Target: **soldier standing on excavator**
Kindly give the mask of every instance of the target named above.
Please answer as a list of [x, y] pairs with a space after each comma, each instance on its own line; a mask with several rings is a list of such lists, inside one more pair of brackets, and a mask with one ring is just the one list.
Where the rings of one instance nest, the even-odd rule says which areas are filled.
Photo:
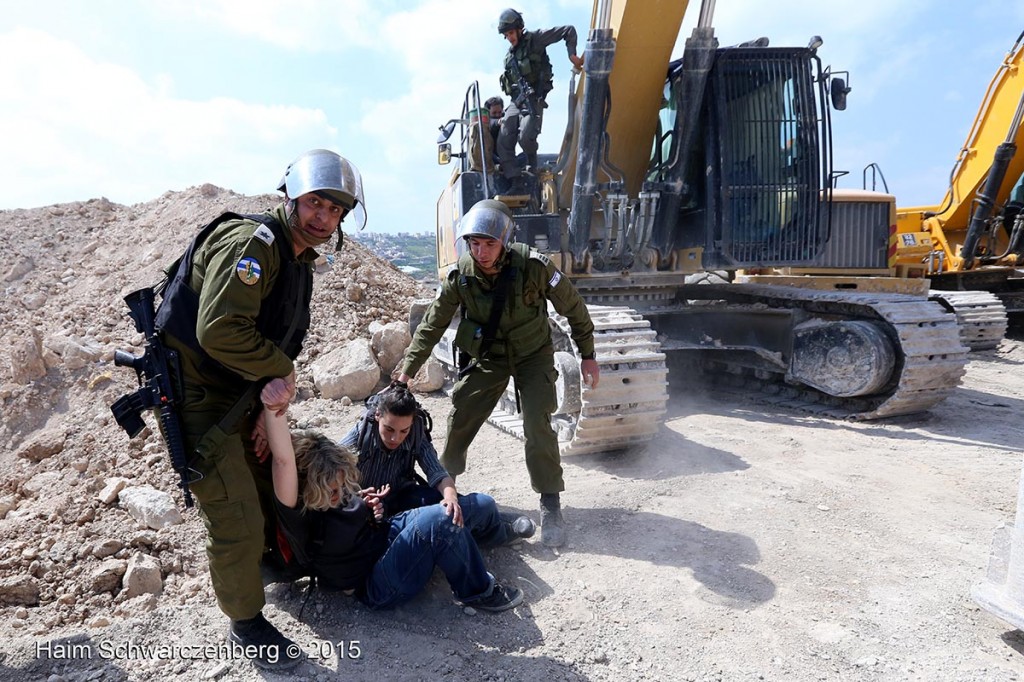
[[553, 75], [551, 63], [546, 51], [547, 46], [559, 41], [565, 41], [569, 59], [576, 68], [583, 69], [584, 59], [576, 54], [577, 32], [572, 25], [526, 32], [522, 15], [514, 9], [506, 9], [499, 16], [498, 30], [510, 44], [504, 63], [504, 72], [500, 80], [502, 89], [512, 100], [502, 121], [497, 143], [497, 151], [502, 171], [497, 184], [498, 194], [521, 194], [527, 191], [522, 182], [522, 170], [516, 158], [516, 143], [522, 147], [531, 171], [536, 172], [538, 144], [546, 96], [553, 87]]

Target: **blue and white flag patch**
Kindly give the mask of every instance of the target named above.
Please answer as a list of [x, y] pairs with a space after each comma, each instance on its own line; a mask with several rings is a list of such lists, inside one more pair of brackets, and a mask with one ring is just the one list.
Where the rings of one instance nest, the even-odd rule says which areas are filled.
[[560, 271], [556, 270], [549, 281], [549, 286], [553, 288], [561, 281], [562, 275]]
[[251, 257], [244, 257], [236, 264], [236, 274], [243, 283], [250, 286], [254, 285], [259, 281], [261, 274], [261, 266], [255, 258]]

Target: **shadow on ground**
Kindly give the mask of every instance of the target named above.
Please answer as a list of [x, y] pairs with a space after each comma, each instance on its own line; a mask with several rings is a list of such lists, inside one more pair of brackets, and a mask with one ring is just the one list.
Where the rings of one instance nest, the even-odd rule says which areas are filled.
[[588, 470], [594, 470], [625, 478], [644, 480], [660, 480], [683, 476], [731, 472], [748, 469], [750, 465], [740, 457], [724, 450], [696, 443], [663, 425], [654, 442], [627, 450], [581, 455], [566, 455], [562, 462]]

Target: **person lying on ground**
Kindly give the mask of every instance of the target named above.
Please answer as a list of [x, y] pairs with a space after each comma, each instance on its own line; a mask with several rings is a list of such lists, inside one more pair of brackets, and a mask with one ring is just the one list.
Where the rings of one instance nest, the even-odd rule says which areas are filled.
[[355, 453], [315, 431], [290, 432], [285, 414], [264, 410], [266, 433], [270, 448], [273, 486], [281, 529], [297, 562], [303, 565], [324, 589], [348, 591], [372, 609], [390, 608], [412, 599], [424, 589], [436, 566], [443, 571], [458, 604], [489, 612], [499, 612], [513, 608], [523, 601], [521, 589], [501, 584], [489, 573], [472, 534], [454, 523], [441, 505], [416, 508], [385, 519], [382, 502], [390, 490], [361, 487]]

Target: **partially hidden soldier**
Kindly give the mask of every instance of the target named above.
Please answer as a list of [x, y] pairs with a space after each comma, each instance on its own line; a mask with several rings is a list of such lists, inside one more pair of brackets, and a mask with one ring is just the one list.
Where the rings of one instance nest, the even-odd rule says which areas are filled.
[[427, 309], [403, 361], [399, 381], [409, 382], [426, 360], [457, 312], [462, 314], [454, 345], [471, 360], [463, 367], [452, 394], [453, 405], [441, 464], [453, 477], [465, 472], [468, 447], [514, 377], [517, 394], [528, 397], [521, 401], [527, 466], [534, 491], [540, 494], [542, 543], [556, 548], [567, 540], [559, 501], [564, 484], [557, 437], [550, 422], [556, 406], [554, 350], [548, 319], [548, 302], [569, 321], [572, 338], [582, 358], [581, 373], [588, 385], [596, 388], [600, 376], [594, 350], [594, 326], [582, 297], [571, 283], [548, 258], [524, 244], [512, 242], [514, 225], [509, 208], [498, 200], [483, 200], [474, 205], [460, 221], [458, 238], [465, 241], [466, 249], [441, 285], [439, 295]]
[[503, 117], [497, 141], [497, 154], [500, 161], [502, 175], [498, 185], [498, 194], [519, 194], [527, 192], [522, 181], [522, 170], [517, 159], [516, 147], [517, 142], [525, 154], [527, 165], [536, 173], [539, 136], [542, 128], [543, 109], [547, 107], [546, 97], [553, 87], [553, 70], [546, 48], [555, 42], [565, 41], [569, 59], [575, 68], [583, 69], [584, 58], [577, 55], [577, 32], [573, 26], [563, 26], [546, 29], [526, 31], [522, 14], [510, 8], [504, 10], [499, 17], [498, 30], [511, 45], [504, 59], [504, 71], [500, 79], [501, 88], [512, 100]]
[[483, 112], [478, 112], [470, 117], [470, 164], [471, 170], [479, 172], [485, 170], [489, 176], [494, 173], [496, 161], [496, 145], [504, 112], [504, 100], [498, 96], [492, 96], [483, 103]]
[[309, 326], [312, 277], [316, 248], [327, 243], [337, 230], [341, 240], [341, 222], [352, 210], [360, 220], [366, 218], [359, 170], [333, 151], [318, 149], [303, 154], [289, 165], [277, 189], [286, 195], [283, 202], [265, 214], [251, 216], [224, 213], [197, 236], [179, 261], [172, 265], [156, 320], [165, 344], [179, 354], [183, 387], [180, 413], [189, 465], [200, 477], [190, 484], [208, 532], [206, 545], [212, 584], [221, 610], [230, 618], [229, 636], [259, 667], [280, 670], [292, 668], [302, 661], [300, 650], [261, 615], [265, 600], [260, 566], [265, 547], [273, 547], [274, 511], [270, 463], [258, 463], [251, 435], [262, 402], [283, 414], [295, 393], [295, 361]]

